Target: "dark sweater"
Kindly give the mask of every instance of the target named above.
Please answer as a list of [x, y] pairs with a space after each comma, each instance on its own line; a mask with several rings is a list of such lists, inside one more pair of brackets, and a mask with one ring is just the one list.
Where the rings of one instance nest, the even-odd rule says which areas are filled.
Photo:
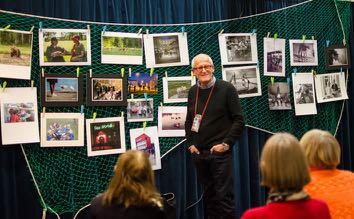
[[156, 206], [147, 205], [145, 206], [131, 206], [127, 208], [121, 205], [117, 205], [103, 206], [102, 203], [102, 194], [93, 199], [91, 203], [90, 210], [91, 219], [118, 219], [122, 218], [127, 219], [136, 219], [140, 218], [149, 219], [165, 219], [166, 216], [163, 210]]
[[[197, 85], [195, 85], [189, 89], [187, 115], [185, 125], [186, 132], [187, 146], [194, 145], [200, 150], [208, 150], [213, 146], [224, 142], [229, 144], [231, 148], [242, 133], [244, 124], [243, 119], [242, 112], [237, 92], [235, 88], [231, 83], [217, 79], [215, 83], [215, 87], [204, 115], [201, 122], [198, 133], [191, 131], [191, 129], [194, 117], [195, 101], [196, 99]], [[212, 88], [204, 89], [199, 88], [199, 94], [197, 108], [197, 114], [201, 115], [210, 92]]]

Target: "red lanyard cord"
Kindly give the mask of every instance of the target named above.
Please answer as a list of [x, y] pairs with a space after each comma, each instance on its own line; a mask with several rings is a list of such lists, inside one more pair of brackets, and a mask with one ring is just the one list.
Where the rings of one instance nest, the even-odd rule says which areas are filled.
[[[201, 119], [202, 121], [202, 119], [204, 115], [209, 102], [215, 86], [215, 84], [214, 84], [209, 94], [207, 101], [205, 105], [202, 113], [200, 121]], [[198, 97], [199, 95], [199, 87], [198, 85], [197, 90], [195, 104], [194, 116], [196, 116], [197, 112]]]

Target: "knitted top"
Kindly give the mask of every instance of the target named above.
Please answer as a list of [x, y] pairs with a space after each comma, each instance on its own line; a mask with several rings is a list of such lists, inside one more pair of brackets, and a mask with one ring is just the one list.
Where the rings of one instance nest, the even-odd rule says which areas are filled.
[[311, 183], [306, 186], [305, 189], [311, 197], [323, 200], [328, 204], [332, 218], [354, 218], [354, 173], [343, 170], [334, 169], [330, 170], [311, 170], [311, 177], [312, 179]]

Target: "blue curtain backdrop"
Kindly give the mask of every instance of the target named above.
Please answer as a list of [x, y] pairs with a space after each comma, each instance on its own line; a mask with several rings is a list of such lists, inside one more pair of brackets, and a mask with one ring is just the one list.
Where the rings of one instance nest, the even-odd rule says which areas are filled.
[[[222, 0], [218, 1], [208, 0], [63, 0], [59, 1], [51, 0], [0, 0], [0, 9], [5, 10], [36, 15], [81, 20], [104, 22], [147, 24], [198, 22], [226, 19], [260, 13], [288, 6], [304, 0], [266, 0], [262, 1], [254, 0]], [[0, 218], [7, 219], [38, 218], [42, 217], [42, 209], [39, 203], [38, 195], [35, 189], [20, 148], [16, 146], [7, 147], [0, 147]], [[245, 209], [264, 204], [266, 193], [265, 189], [259, 186], [260, 174], [258, 168], [259, 155], [263, 145], [269, 134], [249, 128], [245, 128], [243, 135], [234, 149], [234, 165], [236, 205], [239, 217]], [[202, 218], [201, 204], [185, 209], [198, 200], [201, 194], [200, 186], [196, 180], [196, 174], [188, 153], [183, 145], [167, 155], [162, 161], [163, 169], [157, 172], [157, 183], [161, 192], [174, 192], [176, 196], [177, 218]], [[346, 104], [337, 137], [342, 146], [342, 161], [340, 167], [344, 169], [353, 170], [354, 152], [352, 148], [353, 142], [353, 125], [354, 111], [353, 102], [350, 98]], [[354, 98], [354, 85], [352, 73], [350, 74], [348, 87], [349, 97]], [[354, 51], [353, 35], [351, 35], [349, 46]], [[60, 218], [72, 218], [74, 214], [64, 214]], [[53, 214], [47, 213], [47, 218], [56, 218]], [[352, 32], [354, 32], [353, 26], [354, 20], [352, 16]], [[84, 212], [81, 218], [87, 218]], [[353, 55], [350, 63], [354, 63]], [[354, 5], [351, 10], [354, 12]]]

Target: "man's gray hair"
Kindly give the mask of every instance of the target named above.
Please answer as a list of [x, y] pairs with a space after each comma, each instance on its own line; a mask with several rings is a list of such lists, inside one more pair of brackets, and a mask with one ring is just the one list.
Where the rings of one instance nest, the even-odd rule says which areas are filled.
[[192, 68], [194, 68], [196, 60], [199, 59], [207, 59], [211, 64], [211, 65], [215, 66], [213, 65], [213, 61], [209, 55], [201, 53], [201, 54], [196, 55], [192, 60], [191, 64]]

